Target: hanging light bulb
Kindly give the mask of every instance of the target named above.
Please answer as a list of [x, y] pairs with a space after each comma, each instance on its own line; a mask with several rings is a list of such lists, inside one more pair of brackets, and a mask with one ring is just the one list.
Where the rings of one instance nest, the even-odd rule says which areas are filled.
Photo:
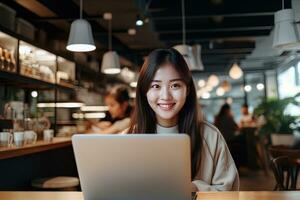
[[220, 88], [221, 86], [223, 88], [225, 92], [227, 92], [231, 90], [231, 84], [226, 80], [224, 80], [221, 84]]
[[111, 26], [112, 14], [110, 13], [105, 13], [104, 18], [104, 19], [108, 21], [109, 32], [109, 36], [108, 41], [109, 51], [104, 54], [102, 59], [101, 70], [103, 73], [108, 74], [117, 74], [121, 72], [119, 57], [117, 53], [118, 52], [112, 51], [112, 33]]
[[205, 86], [206, 82], [205, 84], [205, 80], [201, 79], [198, 81], [198, 85], [200, 88]]
[[72, 22], [69, 36], [68, 43], [66, 47], [67, 50], [75, 52], [86, 52], [95, 50], [96, 48], [93, 37], [92, 32], [91, 26], [87, 20], [82, 19], [82, 0], [80, 0], [80, 19], [78, 19]]
[[141, 15], [137, 15], [136, 24], [138, 26], [142, 26], [144, 23], [140, 16]]
[[242, 77], [243, 73], [242, 69], [239, 67], [237, 63], [234, 63], [231, 68], [229, 72], [229, 76], [233, 79], [238, 79]]
[[207, 84], [213, 86], [211, 87], [215, 87], [219, 84], [219, 80], [218, 76], [217, 76], [213, 74], [211, 75], [210, 75], [208, 79]]
[[216, 95], [218, 96], [222, 96], [226, 93], [225, 92], [224, 88], [220, 87], [218, 87], [216, 91]]

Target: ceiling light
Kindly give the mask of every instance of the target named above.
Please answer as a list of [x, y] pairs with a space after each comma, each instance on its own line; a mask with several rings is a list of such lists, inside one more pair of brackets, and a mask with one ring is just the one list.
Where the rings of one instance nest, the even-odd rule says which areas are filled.
[[129, 29], [128, 30], [128, 34], [131, 35], [136, 35], [136, 29], [131, 28]]
[[82, 106], [80, 109], [80, 110], [85, 112], [94, 111], [101, 111], [99, 112], [104, 111], [108, 111], [108, 107], [106, 106]]
[[284, 9], [284, 1], [283, 4], [283, 9], [276, 12], [275, 12], [274, 16], [274, 20], [275, 26], [274, 30], [273, 47], [276, 48], [281, 48], [283, 49], [288, 48], [292, 48], [298, 45], [299, 45], [299, 39], [296, 32], [294, 20], [294, 14], [292, 9]]
[[117, 74], [121, 72], [120, 65], [119, 57], [117, 53], [114, 51], [107, 51], [103, 56], [102, 60], [101, 71], [106, 74]]
[[257, 90], [263, 90], [264, 88], [264, 84], [260, 83], [259, 82], [256, 86]]
[[231, 90], [231, 84], [226, 80], [224, 80], [221, 84], [220, 88], [221, 86], [223, 88], [225, 92], [227, 92]]
[[208, 79], [207, 84], [213, 86], [211, 87], [215, 87], [219, 84], [219, 80], [218, 76], [217, 76], [213, 74], [211, 75], [210, 75]]
[[72, 22], [69, 36], [68, 43], [66, 47], [67, 50], [75, 52], [86, 52], [95, 50], [96, 48], [93, 37], [92, 33], [92, 29], [91, 26], [87, 20], [82, 19], [82, 0], [80, 0], [80, 19], [78, 19]]
[[243, 73], [242, 69], [239, 67], [237, 63], [234, 63], [231, 68], [229, 72], [229, 76], [233, 79], [238, 79], [242, 77]]
[[104, 54], [102, 59], [101, 70], [103, 73], [108, 74], [117, 74], [121, 72], [119, 57], [117, 53], [118, 52], [112, 51], [112, 30], [111, 26], [112, 16], [108, 17], [110, 18], [106, 18], [108, 21], [109, 33], [108, 37], [108, 41], [109, 51]]
[[141, 15], [137, 15], [136, 24], [138, 26], [142, 26], [144, 23], [140, 16]]
[[188, 45], [186, 45], [186, 39], [185, 20], [185, 4], [184, 0], [181, 1], [182, 17], [182, 43], [181, 45], [177, 45], [173, 47], [175, 49], [183, 56], [190, 70], [204, 70], [204, 68], [201, 57], [201, 45], [197, 44], [192, 47]]
[[225, 94], [225, 90], [221, 87], [218, 87], [216, 91], [216, 95], [219, 96], [223, 96]]
[[38, 92], [36, 91], [32, 91], [31, 94], [32, 97], [35, 98], [38, 96]]
[[204, 99], [209, 99], [210, 97], [210, 93], [206, 92], [204, 93], [203, 93], [201, 97]]
[[51, 108], [55, 107], [60, 108], [79, 108], [83, 106], [84, 106], [84, 104], [80, 102], [61, 102], [53, 103], [55, 102], [51, 102], [49, 103], [38, 103], [37, 106], [39, 108]]
[[201, 79], [198, 81], [198, 85], [200, 88], [205, 86], [205, 80]]
[[252, 89], [253, 88], [249, 85], [246, 85], [244, 88], [244, 89], [246, 92], [250, 92]]

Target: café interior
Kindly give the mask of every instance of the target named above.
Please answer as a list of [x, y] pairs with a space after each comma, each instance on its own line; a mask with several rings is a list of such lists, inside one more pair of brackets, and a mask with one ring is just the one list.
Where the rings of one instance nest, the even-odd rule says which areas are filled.
[[[149, 53], [154, 49], [173, 48], [183, 55], [191, 72], [197, 92], [198, 102], [205, 120], [219, 128], [225, 139], [239, 173], [240, 183], [239, 192], [219, 194], [215, 191], [198, 195], [198, 199], [300, 199], [300, 182], [297, 178], [300, 166], [300, 0], [245, 1], [235, 0], [159, 0], [65, 0], [61, 1], [39, 0], [2, 0], [0, 6], [0, 199], [82, 199], [81, 187], [71, 142], [71, 137], [75, 134], [92, 133], [95, 129], [94, 124], [105, 120], [110, 110], [104, 96], [114, 87], [120, 85], [126, 87], [129, 97], [129, 104], [134, 105], [139, 72]], [[234, 128], [231, 133], [231, 138], [227, 140], [225, 133], [232, 129], [231, 124]], [[226, 107], [228, 116], [223, 116], [221, 110]], [[231, 123], [220, 122], [225, 118]], [[107, 132], [117, 134], [121, 131]]]

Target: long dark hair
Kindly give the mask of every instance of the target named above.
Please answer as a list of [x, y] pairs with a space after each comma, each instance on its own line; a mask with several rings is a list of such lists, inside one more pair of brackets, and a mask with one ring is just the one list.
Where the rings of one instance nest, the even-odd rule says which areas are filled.
[[191, 73], [182, 55], [174, 49], [158, 49], [151, 52], [145, 61], [140, 72], [136, 90], [135, 110], [132, 116], [131, 125], [129, 129], [129, 133], [157, 133], [156, 124], [157, 124], [155, 112], [151, 108], [147, 100], [146, 94], [149, 89], [156, 72], [160, 67], [161, 65], [166, 63], [171, 64], [178, 73], [187, 87], [187, 95], [185, 103], [179, 113], [178, 128], [180, 133], [185, 133], [189, 135], [191, 139], [191, 144], [192, 176], [194, 178], [200, 166], [200, 158], [202, 143], [202, 120], [199, 107], [197, 101], [197, 96]]
[[228, 117], [229, 117], [228, 114], [231, 109], [230, 105], [227, 103], [226, 103], [222, 105], [218, 114], [215, 118], [215, 120], [214, 124], [218, 127], [219, 127], [221, 122], [223, 118], [227, 116]]

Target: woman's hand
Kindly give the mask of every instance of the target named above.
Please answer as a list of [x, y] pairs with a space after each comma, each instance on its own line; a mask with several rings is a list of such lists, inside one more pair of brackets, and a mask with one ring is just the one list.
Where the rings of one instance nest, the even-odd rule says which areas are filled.
[[191, 183], [191, 192], [197, 192], [198, 190], [197, 186], [193, 183]]

